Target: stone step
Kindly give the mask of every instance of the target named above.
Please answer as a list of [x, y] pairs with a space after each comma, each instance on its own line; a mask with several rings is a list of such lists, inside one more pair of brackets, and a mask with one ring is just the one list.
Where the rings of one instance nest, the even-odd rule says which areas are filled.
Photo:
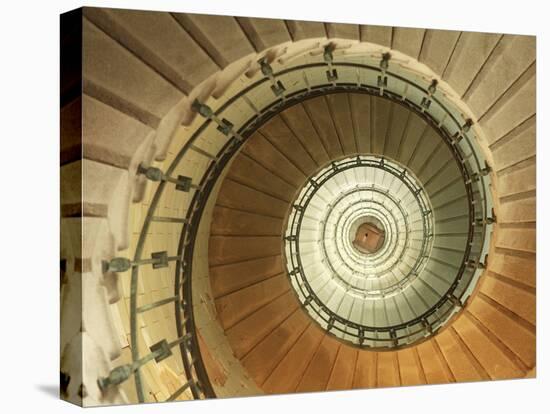
[[498, 34], [473, 32], [461, 32], [460, 36], [449, 62], [443, 77], [445, 81], [452, 85], [455, 91], [459, 96], [463, 96], [493, 51], [502, 36]]
[[504, 35], [480, 70], [463, 98], [475, 115], [478, 118], [486, 112], [506, 91], [517, 79], [535, 60], [535, 37], [531, 36], [511, 35]]
[[217, 236], [228, 235], [251, 236], [267, 236], [265, 235], [276, 236], [281, 235], [283, 227], [283, 220], [259, 214], [249, 213], [219, 206], [215, 206], [213, 213], [211, 227], [211, 234]]
[[184, 96], [182, 92], [146, 64], [88, 20], [84, 18], [83, 62], [84, 92], [93, 97], [137, 119], [152, 128], [157, 128], [161, 120], [170, 110]]
[[425, 64], [439, 76], [443, 76], [461, 33], [460, 31], [444, 30], [439, 30], [427, 29], [423, 40], [422, 49], [419, 56], [419, 61]]
[[359, 26], [354, 24], [339, 23], [326, 23], [327, 38], [337, 38], [353, 40], [359, 41]]
[[222, 69], [226, 67], [230, 64], [246, 56], [253, 54], [254, 50], [234, 17], [230, 16], [207, 15], [184, 13], [171, 13], [174, 17], [199, 44], [216, 63]]
[[[199, 84], [217, 71], [219, 67], [214, 62], [170, 13], [149, 11], [115, 9], [85, 8], [83, 14], [103, 31], [153, 68], [182, 92], [188, 95]], [[185, 48], [173, 48], [173, 44], [185, 45]]]
[[[306, 180], [306, 176], [302, 171], [305, 167], [300, 163], [294, 163], [301, 160], [295, 160], [296, 157], [292, 155], [298, 151], [300, 144], [290, 139], [291, 134], [285, 135], [275, 139], [272, 134], [267, 138], [259, 132], [251, 137], [242, 152], [256, 161], [267, 170], [278, 176], [291, 185], [297, 188]], [[275, 143], [275, 145], [271, 143], [272, 139]]]
[[536, 322], [536, 298], [533, 289], [526, 289], [524, 286], [513, 283], [508, 280], [496, 277], [486, 277], [482, 283], [480, 291], [491, 299], [500, 304], [503, 308], [507, 309], [534, 326]]
[[237, 17], [236, 19], [252, 45], [257, 52], [261, 52], [271, 47], [276, 46], [291, 41], [290, 37], [283, 20], [259, 18]]
[[224, 180], [219, 193], [217, 201], [218, 205], [243, 211], [282, 219], [286, 214], [288, 207], [288, 202], [256, 189], [250, 186], [228, 178]]
[[228, 173], [227, 177], [233, 180], [271, 196], [279, 199], [284, 202], [290, 202], [296, 189], [297, 188], [285, 181], [277, 175], [261, 165], [260, 163], [242, 153], [236, 156]]
[[295, 136], [283, 117], [279, 116], [275, 116], [260, 128], [259, 132], [292, 163], [294, 167], [300, 171], [305, 176], [309, 176], [316, 170], [318, 166], [310, 154], [310, 150]]
[[393, 48], [415, 59], [418, 58], [421, 50], [425, 34], [425, 29], [398, 27], [393, 28], [392, 48]]
[[317, 38], [322, 38], [327, 37], [326, 31], [323, 23], [319, 22], [305, 21], [287, 20], [286, 23], [291, 37], [295, 42], [306, 39]]
[[368, 42], [377, 44], [388, 48], [392, 48], [392, 32], [393, 28], [386, 26], [364, 25], [360, 25], [360, 40], [363, 42]]
[[521, 377], [525, 374], [511, 361], [498, 345], [493, 342], [468, 316], [463, 315], [453, 323], [453, 327], [488, 375], [492, 379], [516, 378]]
[[437, 334], [435, 339], [452, 373], [454, 378], [457, 382], [470, 381], [477, 381], [489, 378], [477, 360], [458, 335], [452, 326]]

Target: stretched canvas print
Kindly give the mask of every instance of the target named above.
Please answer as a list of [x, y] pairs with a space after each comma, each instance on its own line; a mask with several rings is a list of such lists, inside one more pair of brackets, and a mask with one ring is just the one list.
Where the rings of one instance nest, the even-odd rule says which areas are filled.
[[536, 366], [535, 273], [535, 123], [535, 40], [533, 36], [427, 29], [85, 7], [61, 15], [61, 398], [76, 404], [90, 406], [535, 377]]

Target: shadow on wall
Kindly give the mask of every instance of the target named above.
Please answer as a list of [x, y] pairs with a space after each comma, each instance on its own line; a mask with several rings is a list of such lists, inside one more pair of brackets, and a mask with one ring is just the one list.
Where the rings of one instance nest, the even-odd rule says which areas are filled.
[[39, 384], [35, 385], [36, 389], [44, 394], [54, 398], [57, 399], [55, 400], [59, 399], [60, 395], [59, 385], [57, 384]]

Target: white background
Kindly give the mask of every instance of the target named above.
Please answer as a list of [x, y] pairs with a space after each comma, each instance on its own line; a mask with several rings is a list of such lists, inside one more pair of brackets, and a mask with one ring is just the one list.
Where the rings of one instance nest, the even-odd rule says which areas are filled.
[[[57, 400], [58, 369], [59, 193], [58, 60], [59, 14], [82, 5], [76, 1], [36, 2], [15, 0], [2, 2], [0, 47], [0, 169], [1, 179], [0, 218], [0, 278], [0, 393], [3, 413], [24, 412], [57, 413], [74, 412], [79, 409]], [[548, 325], [549, 302], [547, 248], [549, 226], [544, 212], [547, 207], [548, 157], [548, 99], [550, 67], [549, 63], [549, 10], [545, 10], [547, 1], [419, 1], [362, 1], [334, 0], [325, 2], [298, 0], [252, 1], [237, 0], [153, 1], [88, 1], [85, 5], [266, 17], [529, 34], [537, 34], [538, 100], [537, 104], [538, 166], [538, 258], [538, 335], [538, 377], [534, 380], [523, 380], [326, 393], [106, 408], [105, 412], [130, 413], [156, 412], [163, 413], [249, 412], [261, 410], [266, 413], [307, 411], [332, 412], [420, 412], [509, 412], [542, 411], [549, 400], [550, 384]]]

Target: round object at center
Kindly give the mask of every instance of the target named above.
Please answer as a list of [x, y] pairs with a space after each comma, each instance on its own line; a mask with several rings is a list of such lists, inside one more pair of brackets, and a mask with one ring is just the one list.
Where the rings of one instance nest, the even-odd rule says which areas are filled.
[[364, 254], [373, 254], [378, 252], [383, 247], [385, 240], [385, 234], [386, 232], [383, 223], [375, 217], [370, 215], [366, 215], [356, 220], [352, 225], [350, 229], [350, 240], [355, 249]]

